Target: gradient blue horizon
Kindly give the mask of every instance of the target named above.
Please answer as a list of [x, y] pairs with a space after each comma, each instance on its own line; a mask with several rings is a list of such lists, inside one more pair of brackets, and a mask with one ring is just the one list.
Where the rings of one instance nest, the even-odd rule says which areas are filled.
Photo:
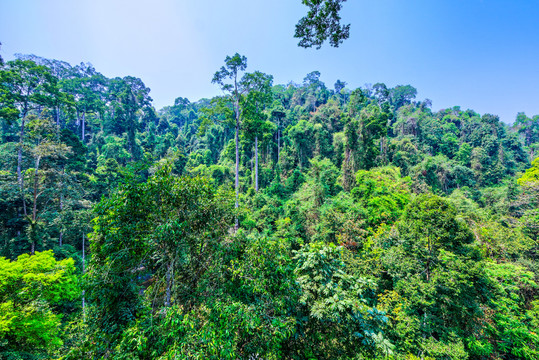
[[382, 82], [389, 86], [410, 84], [418, 89], [418, 99], [430, 98], [433, 103], [433, 110], [457, 106], [479, 112], [499, 115], [504, 122], [512, 123], [517, 113], [523, 111], [529, 116], [539, 113], [539, 2], [520, 0], [511, 1], [493, 0], [350, 0], [343, 5], [343, 22], [352, 24], [350, 38], [337, 49], [326, 45], [320, 50], [299, 48], [293, 36], [295, 23], [307, 12], [300, 0], [231, 0], [227, 1], [119, 0], [47, 0], [2, 0], [0, 4], [0, 54], [7, 60], [13, 59], [15, 53], [30, 54], [66, 61], [72, 64], [91, 62], [98, 71], [109, 77], [132, 75], [140, 77], [150, 89], [156, 108], [171, 105], [176, 97], [186, 97], [193, 101], [218, 95], [220, 90], [211, 83], [212, 74], [223, 64], [224, 57], [237, 52], [248, 57], [248, 71], [258, 70], [274, 75], [276, 83], [300, 82], [307, 73], [317, 70], [322, 73], [321, 79], [331, 89], [337, 79], [347, 82], [349, 88]]

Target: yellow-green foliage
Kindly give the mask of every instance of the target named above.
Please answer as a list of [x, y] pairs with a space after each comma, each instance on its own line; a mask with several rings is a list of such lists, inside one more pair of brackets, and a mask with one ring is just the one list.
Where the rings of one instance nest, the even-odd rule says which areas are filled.
[[0, 256], [0, 352], [5, 349], [11, 351], [31, 351], [43, 348], [51, 349], [62, 344], [60, 336], [61, 315], [57, 314], [52, 310], [51, 305], [56, 305], [64, 301], [76, 298], [80, 293], [79, 285], [75, 273], [74, 259], [68, 259], [56, 261], [51, 250], [43, 252], [37, 252], [32, 256], [25, 254], [19, 256], [14, 262]]
[[519, 185], [524, 185], [528, 183], [533, 182], [539, 181], [539, 157], [532, 161], [532, 165], [531, 168], [527, 169], [525, 172], [517, 181]]
[[375, 226], [385, 223], [391, 224], [399, 217], [410, 198], [410, 178], [406, 177], [402, 178], [400, 172], [399, 168], [392, 166], [375, 168], [368, 171], [364, 170], [359, 170], [356, 174], [356, 186], [351, 192], [354, 198], [366, 208], [369, 214], [368, 222], [371, 226]]

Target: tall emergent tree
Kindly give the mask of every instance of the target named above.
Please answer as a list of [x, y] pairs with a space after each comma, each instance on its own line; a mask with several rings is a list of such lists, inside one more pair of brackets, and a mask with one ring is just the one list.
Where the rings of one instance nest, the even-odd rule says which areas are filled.
[[279, 100], [275, 100], [273, 104], [272, 105], [271, 113], [271, 118], [275, 119], [277, 128], [277, 163], [279, 163], [280, 159], [281, 137], [281, 124], [283, 119], [285, 118], [286, 114], [285, 110], [282, 104]]
[[[237, 53], [234, 56], [225, 58], [225, 66], [222, 66], [220, 70], [215, 73], [212, 82], [218, 84], [229, 100], [232, 104], [234, 113], [235, 123], [235, 182], [236, 200], [235, 207], [239, 208], [239, 133], [244, 114], [243, 97], [251, 90], [262, 91], [263, 88], [268, 87], [268, 80], [271, 85], [271, 77], [260, 72], [250, 73], [245, 73], [239, 78], [240, 74], [246, 70], [247, 66], [247, 58]], [[236, 217], [235, 224], [236, 231], [238, 227], [238, 220]]]
[[[241, 116], [240, 100], [242, 96], [247, 90], [244, 83], [238, 78], [240, 72], [244, 72], [247, 67], [247, 60], [245, 56], [241, 56], [237, 52], [233, 57], [227, 56], [225, 60], [225, 66], [222, 66], [220, 70], [215, 73], [212, 82], [220, 85], [222, 90], [226, 93], [233, 105], [235, 121], [235, 188], [236, 198], [235, 207], [239, 208], [239, 135]], [[235, 224], [235, 228], [238, 229], [238, 221], [236, 217]]]
[[[31, 247], [31, 254], [35, 254], [35, 249], [39, 239], [46, 233], [43, 228], [43, 224], [38, 213], [38, 204], [43, 203], [42, 208], [46, 208], [48, 201], [40, 199], [47, 195], [51, 198], [55, 198], [56, 187], [50, 183], [57, 183], [61, 177], [61, 173], [60, 166], [55, 162], [66, 159], [71, 150], [67, 145], [59, 140], [57, 134], [57, 128], [49, 117], [40, 118], [32, 114], [28, 116], [29, 139], [35, 144], [30, 153], [33, 159], [34, 167], [30, 178], [32, 185], [32, 212], [27, 218], [29, 225], [27, 232]], [[53, 206], [54, 210], [55, 213], [57, 207]], [[45, 209], [39, 209], [45, 211]]]
[[245, 79], [253, 85], [251, 89], [243, 99], [242, 104], [244, 111], [246, 126], [248, 137], [254, 138], [255, 146], [255, 190], [258, 191], [258, 139], [268, 132], [273, 132], [272, 124], [267, 121], [267, 115], [262, 111], [268, 106], [272, 99], [272, 93], [271, 89], [273, 76], [256, 71], [251, 74], [246, 74]]
[[38, 110], [48, 105], [53, 101], [51, 95], [56, 92], [58, 79], [51, 74], [47, 67], [37, 64], [30, 60], [15, 60], [7, 62], [5, 71], [0, 72], [0, 104], [2, 104], [2, 109], [0, 112], [0, 116], [10, 121], [14, 121], [20, 118], [20, 128], [17, 164], [17, 176], [21, 193], [21, 198], [23, 210], [23, 214], [27, 216], [26, 204], [24, 198], [24, 179], [22, 173], [23, 145], [25, 134], [26, 116], [33, 110]]

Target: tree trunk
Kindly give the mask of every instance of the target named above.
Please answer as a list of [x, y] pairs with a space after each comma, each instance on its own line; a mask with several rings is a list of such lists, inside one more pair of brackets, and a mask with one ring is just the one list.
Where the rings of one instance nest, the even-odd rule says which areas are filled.
[[280, 120], [278, 123], [278, 157], [277, 162], [279, 165], [280, 159]]
[[[34, 187], [33, 200], [32, 217], [32, 221], [34, 228], [34, 232], [35, 230], [36, 223], [37, 217], [37, 209], [38, 187], [38, 174], [40, 159], [39, 155], [36, 160], [35, 170], [34, 175]], [[31, 251], [31, 255], [35, 255], [35, 232], [32, 236]]]
[[[82, 270], [83, 276], [85, 273], [85, 236], [83, 232], [82, 237]], [[85, 290], [82, 290], [82, 307], [83, 317], [83, 321], [85, 321]]]
[[82, 118], [82, 136], [81, 138], [83, 145], [85, 141], [85, 113], [84, 111]]
[[83, 232], [82, 237], [82, 269], [83, 275], [85, 272], [85, 236]]
[[[235, 208], [237, 210], [239, 207], [239, 141], [240, 119], [240, 106], [239, 101], [241, 96], [238, 91], [237, 76], [237, 71], [234, 75], [234, 88], [235, 104], [234, 102], [235, 110], [236, 123], [235, 130], [235, 148], [236, 152], [235, 179], [235, 193], [236, 197]], [[238, 217], [236, 212], [235, 219], [235, 232], [237, 232], [239, 225]]]
[[33, 202], [32, 219], [35, 223], [37, 216], [37, 208], [38, 188], [38, 173], [40, 160], [40, 156], [38, 156], [36, 160], [36, 166], [34, 174], [34, 187]]
[[[235, 136], [235, 148], [236, 154], [235, 175], [235, 208], [238, 209], [239, 207], [239, 115], [236, 121]], [[237, 231], [239, 227], [239, 224], [237, 215], [236, 214], [235, 221], [235, 231]]]
[[257, 193], [259, 189], [258, 182], [258, 138], [259, 137], [255, 136], [255, 190]]
[[24, 179], [22, 175], [22, 152], [24, 136], [25, 119], [26, 115], [26, 111], [25, 111], [22, 118], [21, 123], [20, 135], [18, 152], [17, 167], [17, 175], [19, 184], [20, 192], [23, 208], [23, 213], [26, 217], [27, 215], [26, 205], [24, 197]]
[[[62, 214], [63, 210], [63, 185], [64, 167], [62, 167], [61, 175], [60, 179], [60, 214]], [[64, 231], [60, 230], [59, 237], [59, 246], [62, 247], [63, 245], [63, 232]]]

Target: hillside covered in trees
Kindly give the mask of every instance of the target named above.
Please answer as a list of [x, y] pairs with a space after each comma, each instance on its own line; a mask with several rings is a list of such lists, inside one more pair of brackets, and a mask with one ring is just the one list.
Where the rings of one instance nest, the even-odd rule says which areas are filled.
[[149, 89], [138, 77], [107, 78], [89, 64], [73, 66], [65, 62], [23, 55], [0, 66], [0, 359], [456, 359], [539, 359], [539, 210], [539, 117], [519, 113], [511, 126], [500, 121], [497, 116], [454, 107], [433, 112], [430, 100], [416, 99], [417, 90], [409, 84], [391, 88], [381, 83], [350, 90], [341, 79], [330, 87], [320, 81], [320, 72], [308, 72], [302, 83], [274, 84], [272, 76], [247, 68], [247, 59], [237, 54], [227, 58], [212, 80], [224, 96], [193, 101], [179, 96], [173, 104], [158, 110], [153, 107]]

